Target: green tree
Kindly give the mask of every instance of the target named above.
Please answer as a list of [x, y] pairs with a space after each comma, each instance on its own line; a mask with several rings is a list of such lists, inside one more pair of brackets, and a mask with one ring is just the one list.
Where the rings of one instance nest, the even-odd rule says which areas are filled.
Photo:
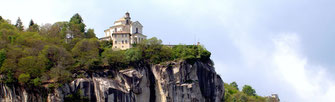
[[234, 80], [234, 82], [230, 83], [230, 87], [231, 86], [237, 89], [238, 91], [239, 89], [237, 84]]
[[100, 63], [99, 56], [99, 43], [98, 39], [92, 38], [90, 39], [84, 39], [78, 42], [71, 51], [72, 51], [73, 56], [76, 62], [76, 63], [75, 67], [78, 68], [88, 69], [92, 68], [96, 66]]
[[31, 18], [30, 24], [29, 22], [29, 27], [34, 25], [35, 24]]
[[17, 20], [15, 25], [16, 27], [19, 31], [23, 31], [24, 29], [23, 23], [22, 22], [20, 18], [20, 16]]
[[44, 57], [47, 58], [46, 67], [48, 69], [52, 68], [53, 67], [59, 66], [70, 67], [74, 62], [71, 54], [62, 47], [59, 47], [55, 45], [45, 45], [43, 49], [39, 55], [40, 57]]
[[26, 57], [20, 58], [18, 63], [19, 69], [20, 67], [20, 72], [27, 72], [25, 73], [30, 74], [31, 77], [37, 77], [41, 76], [42, 72], [43, 74], [45, 70], [45, 63], [46, 59], [42, 57], [32, 56], [28, 56]]
[[39, 30], [39, 26], [37, 24], [36, 25], [32, 19], [29, 24], [28, 30], [26, 31], [34, 32], [38, 32]]
[[244, 93], [247, 95], [252, 96], [256, 96], [256, 91], [249, 85], [244, 85], [242, 91]]
[[198, 59], [199, 58], [203, 61], [211, 60], [210, 59], [211, 53], [202, 46], [198, 45], [196, 46], [200, 49], [198, 49], [199, 53]]
[[113, 42], [111, 41], [107, 41], [103, 40], [105, 41], [100, 41], [100, 45], [101, 49], [108, 49], [112, 47], [113, 46]]
[[70, 29], [74, 35], [74, 37], [78, 37], [80, 38], [84, 37], [85, 28], [86, 26], [83, 22], [83, 20], [81, 16], [77, 13], [76, 14], [72, 16], [69, 23], [70, 24], [69, 28], [70, 26]]
[[88, 29], [86, 33], [85, 34], [85, 38], [96, 38], [96, 34], [94, 33], [94, 29]]
[[171, 59], [171, 53], [172, 55], [171, 48], [167, 47], [162, 45], [162, 40], [158, 39], [155, 37], [152, 38], [148, 39], [143, 41], [137, 45], [135, 46], [138, 48], [139, 48], [143, 55], [144, 59], [151, 63], [156, 64], [162, 62], [167, 61]]
[[131, 62], [136, 62], [142, 60], [142, 52], [137, 48], [131, 48], [125, 51], [126, 59]]
[[125, 66], [129, 63], [128, 62], [125, 55], [125, 51], [121, 50], [117, 51], [113, 51], [113, 49], [111, 48], [107, 50], [102, 53], [104, 65], [105, 65], [117, 68], [122, 68], [127, 67]]

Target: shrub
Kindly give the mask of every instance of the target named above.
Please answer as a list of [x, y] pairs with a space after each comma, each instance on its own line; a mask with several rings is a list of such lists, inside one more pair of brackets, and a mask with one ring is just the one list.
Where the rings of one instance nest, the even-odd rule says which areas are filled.
[[30, 75], [28, 74], [23, 73], [19, 75], [18, 81], [22, 84], [27, 84], [27, 83], [30, 79]]
[[244, 85], [242, 90], [243, 92], [244, 93], [250, 96], [256, 96], [256, 91], [249, 85]]
[[40, 86], [42, 82], [40, 78], [36, 77], [38, 78], [33, 79], [32, 82], [34, 86]]

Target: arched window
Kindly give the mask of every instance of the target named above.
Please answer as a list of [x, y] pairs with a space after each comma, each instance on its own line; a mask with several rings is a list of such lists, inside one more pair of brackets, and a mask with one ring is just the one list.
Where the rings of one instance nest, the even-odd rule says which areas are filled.
[[128, 43], [126, 39], [125, 41], [126, 45]]
[[138, 33], [138, 28], [136, 28], [136, 33]]
[[122, 44], [124, 44], [124, 41], [122, 39]]

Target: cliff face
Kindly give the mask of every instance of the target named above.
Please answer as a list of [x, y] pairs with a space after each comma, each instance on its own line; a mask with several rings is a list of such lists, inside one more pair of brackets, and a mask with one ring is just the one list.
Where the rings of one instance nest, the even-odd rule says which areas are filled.
[[77, 97], [85, 101], [102, 102], [220, 102], [223, 100], [224, 88], [222, 79], [218, 76], [210, 63], [208, 63], [197, 61], [193, 64], [188, 63], [184, 61], [172, 62], [162, 65], [141, 65], [137, 68], [115, 71], [111, 70], [97, 71], [91, 74], [85, 74], [86, 78], [79, 78], [54, 90], [39, 89], [29, 90], [19, 86], [0, 84], [0, 102], [11, 102], [22, 101], [26, 102], [35, 101], [42, 101], [55, 102], [70, 101]]

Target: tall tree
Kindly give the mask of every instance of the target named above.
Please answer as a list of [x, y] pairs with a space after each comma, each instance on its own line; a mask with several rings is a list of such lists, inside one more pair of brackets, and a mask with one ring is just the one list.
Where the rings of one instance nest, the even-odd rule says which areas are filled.
[[34, 25], [34, 20], [33, 22], [32, 18], [29, 24], [29, 28], [30, 27]]
[[72, 32], [75, 38], [76, 37], [80, 37], [78, 38], [84, 37], [85, 28], [86, 26], [83, 22], [83, 20], [81, 16], [77, 13], [75, 15], [74, 14], [70, 20], [70, 29]]
[[229, 84], [231, 85], [231, 86], [238, 90], [239, 90], [238, 87], [237, 83], [235, 81]]
[[248, 95], [249, 96], [256, 96], [256, 91], [249, 85], [244, 85], [242, 91], [244, 93]]
[[39, 30], [39, 26], [37, 24], [36, 25], [32, 19], [29, 24], [28, 30], [26, 31], [34, 32], [38, 32]]
[[18, 18], [15, 25], [18, 30], [23, 31], [24, 29], [23, 23], [22, 22], [19, 16]]

